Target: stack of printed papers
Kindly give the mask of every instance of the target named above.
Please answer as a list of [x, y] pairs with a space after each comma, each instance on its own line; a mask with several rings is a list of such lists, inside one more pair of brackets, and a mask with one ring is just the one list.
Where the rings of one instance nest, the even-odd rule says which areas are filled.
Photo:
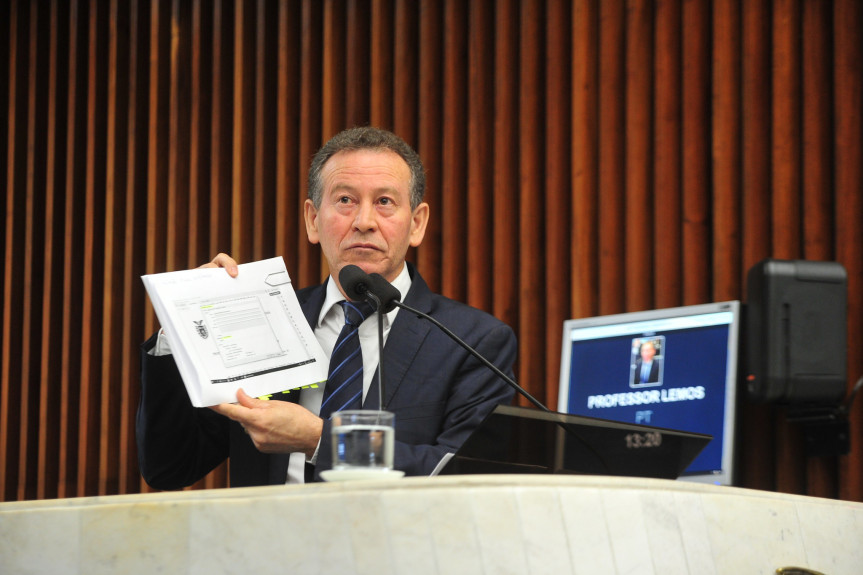
[[327, 379], [328, 361], [301, 309], [282, 257], [239, 265], [239, 275], [234, 279], [222, 268], [203, 268], [141, 276], [158, 318], [170, 344], [171, 350], [193, 405], [201, 407], [236, 401], [236, 392], [240, 387], [249, 395], [257, 397], [319, 384]]

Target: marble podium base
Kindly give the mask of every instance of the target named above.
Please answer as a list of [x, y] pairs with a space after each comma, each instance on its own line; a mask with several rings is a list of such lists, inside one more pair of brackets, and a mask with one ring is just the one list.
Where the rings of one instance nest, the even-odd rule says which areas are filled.
[[0, 504], [0, 571], [4, 574], [47, 573], [105, 574], [128, 573], [287, 573], [452, 574], [457, 573], [712, 574], [772, 574], [780, 567], [801, 566], [830, 575], [857, 575], [863, 572], [863, 504], [663, 480], [582, 476], [483, 475], [196, 491], [9, 503]]

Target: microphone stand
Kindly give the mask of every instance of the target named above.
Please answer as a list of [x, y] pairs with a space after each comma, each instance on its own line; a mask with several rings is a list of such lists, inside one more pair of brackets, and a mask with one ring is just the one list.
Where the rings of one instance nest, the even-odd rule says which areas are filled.
[[[340, 271], [340, 281], [349, 293], [359, 298], [367, 298], [376, 304], [379, 316], [379, 389], [381, 410], [384, 409], [383, 362], [383, 325], [382, 316], [384, 306], [390, 310], [395, 306], [426, 320], [430, 321], [460, 346], [493, 372], [518, 393], [543, 412], [551, 414], [555, 413], [538, 400], [491, 362], [480, 354], [436, 319], [425, 313], [400, 302], [401, 293], [379, 274], [366, 274], [358, 266], [348, 265]], [[609, 468], [604, 458], [570, 425], [562, 421], [557, 421], [558, 426], [585, 446], [597, 459], [605, 469]]]
[[[405, 304], [394, 298], [390, 304], [405, 310], [429, 321], [435, 325], [484, 365], [490, 369], [519, 394], [524, 397], [544, 413], [556, 414], [534, 397], [524, 388], [519, 385], [495, 365], [480, 354], [455, 334], [451, 330], [429, 315]], [[587, 450], [593, 454], [604, 469], [608, 470], [609, 466], [604, 457], [569, 424], [564, 421], [554, 421], [563, 431], [583, 445]], [[367, 295], [373, 295], [369, 290]]]
[[449, 329], [434, 318], [397, 300], [393, 300], [393, 304], [398, 307], [406, 310], [433, 323], [463, 348], [490, 369], [518, 393], [522, 395], [538, 408], [543, 411], [549, 413], [553, 412], [514, 381], [494, 364], [480, 354], [456, 335]]

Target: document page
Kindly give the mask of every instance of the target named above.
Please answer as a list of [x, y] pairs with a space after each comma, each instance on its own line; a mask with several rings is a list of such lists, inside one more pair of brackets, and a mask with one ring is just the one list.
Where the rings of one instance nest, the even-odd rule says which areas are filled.
[[259, 397], [282, 391], [317, 385], [326, 380], [328, 367], [326, 357], [303, 314], [282, 257], [239, 265], [238, 277], [232, 278], [222, 268], [205, 268], [141, 276], [158, 318], [170, 342], [173, 355], [193, 405], [201, 407], [236, 401], [236, 392], [240, 387], [251, 396]]

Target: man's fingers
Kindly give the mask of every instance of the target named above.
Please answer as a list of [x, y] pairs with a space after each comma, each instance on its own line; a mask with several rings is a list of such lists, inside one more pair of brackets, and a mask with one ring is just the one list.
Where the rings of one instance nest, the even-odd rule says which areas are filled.
[[225, 403], [210, 407], [215, 411], [239, 423], [246, 431], [257, 449], [265, 453], [288, 453], [301, 450], [310, 458], [317, 447], [322, 432], [323, 422], [320, 418], [297, 404], [280, 401], [268, 401], [257, 399], [238, 389], [237, 394], [237, 403]]
[[267, 402], [253, 397], [244, 392], [244, 390], [240, 388], [237, 392], [238, 403], [242, 406], [246, 408], [258, 408], [267, 406]]
[[225, 403], [217, 405], [211, 407], [211, 409], [223, 415], [244, 425], [252, 422], [253, 416], [252, 409], [266, 407], [266, 402], [252, 397], [245, 393], [242, 389], [238, 389], [237, 394], [238, 403]]
[[198, 267], [203, 268], [212, 268], [219, 267], [224, 268], [231, 277], [237, 277], [238, 271], [237, 262], [230, 256], [224, 253], [219, 253], [209, 262]]
[[226, 403], [211, 406], [210, 409], [228, 418], [243, 424], [248, 419], [249, 411], [247, 408], [234, 404]]

